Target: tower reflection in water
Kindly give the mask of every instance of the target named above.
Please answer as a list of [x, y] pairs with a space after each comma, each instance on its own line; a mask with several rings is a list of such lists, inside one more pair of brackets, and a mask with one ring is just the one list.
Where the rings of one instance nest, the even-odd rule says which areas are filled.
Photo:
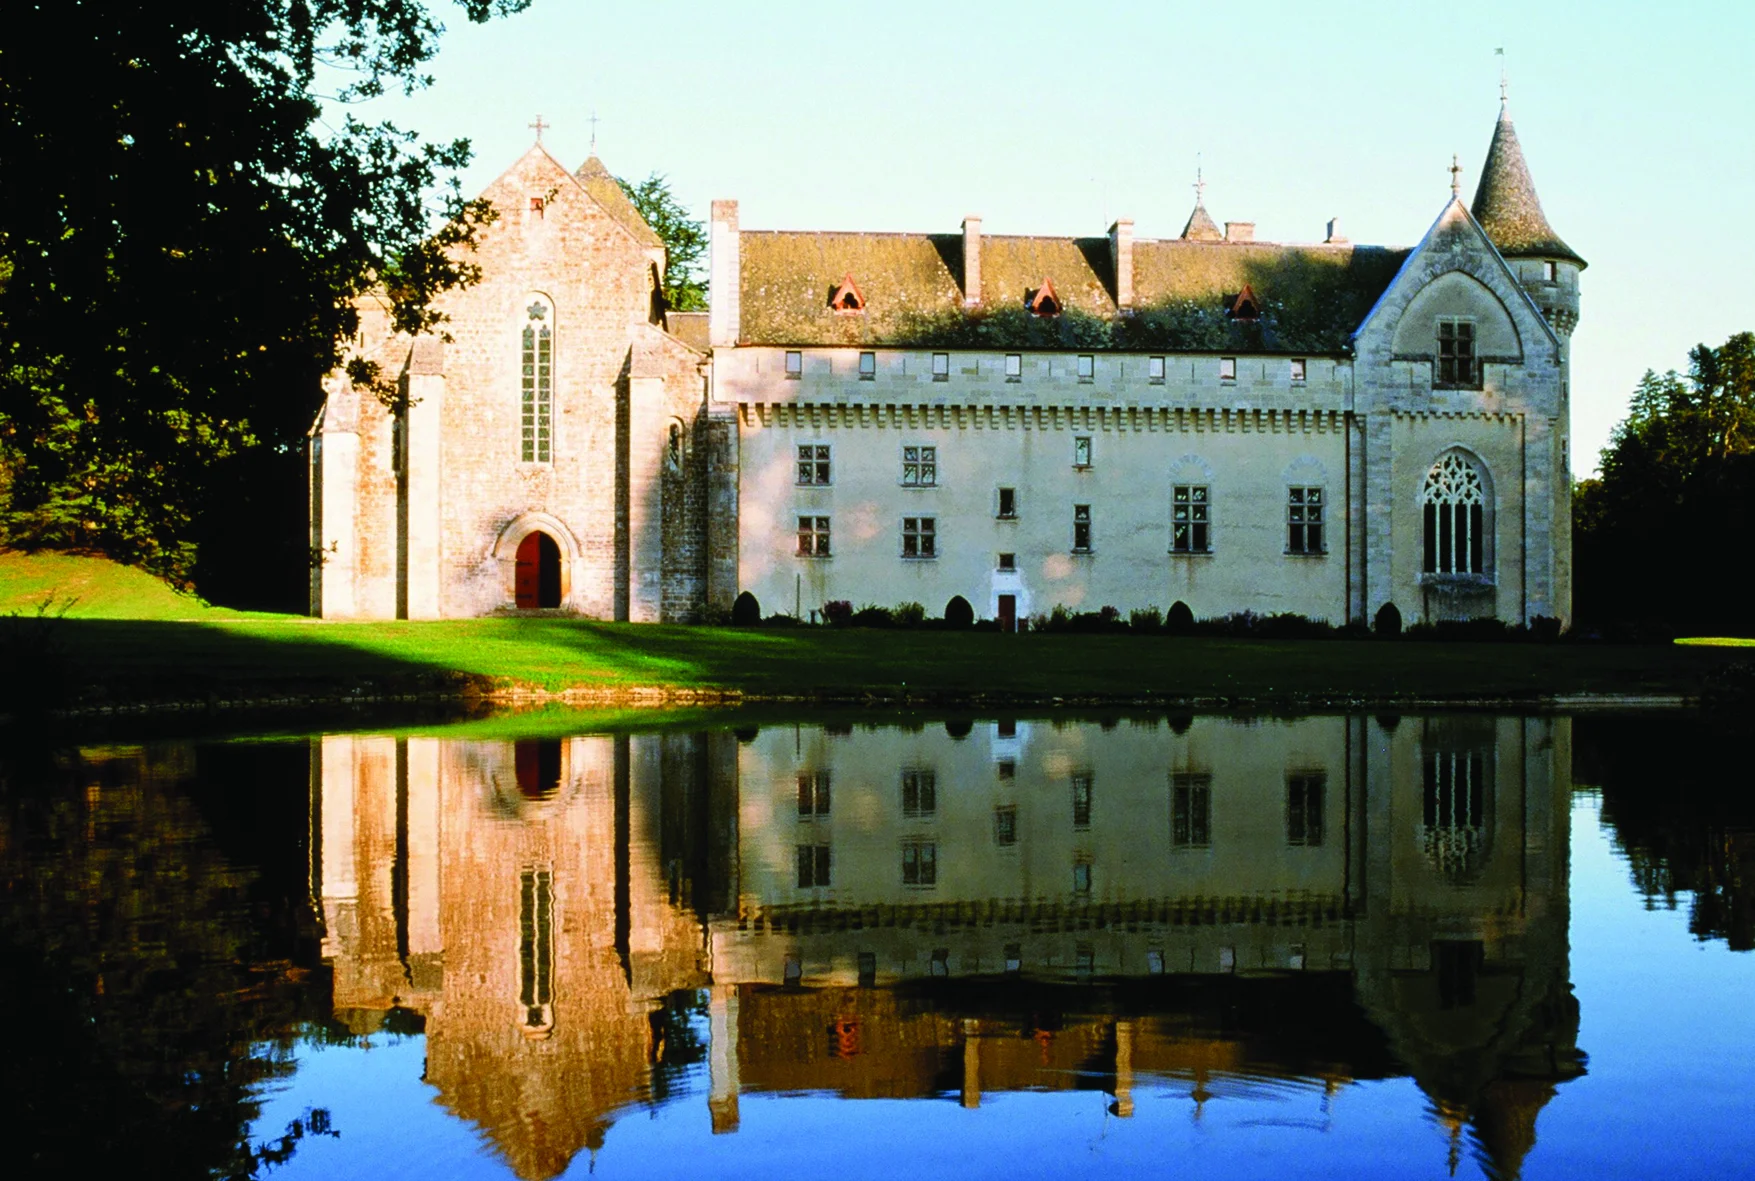
[[1131, 1115], [1135, 1083], [1158, 1078], [1186, 1087], [1192, 1107], [1267, 1079], [1312, 1080], [1335, 1092], [1354, 1080], [1412, 1075], [1452, 1134], [1453, 1166], [1465, 1125], [1491, 1173], [1516, 1175], [1553, 1088], [1583, 1070], [1567, 964], [1568, 719], [1458, 716], [1420, 719], [1140, 720], [1100, 724], [992, 720], [909, 727], [770, 726], [757, 730], [508, 741], [325, 736], [312, 763], [320, 837], [313, 866], [338, 1017], [360, 1030], [425, 1021], [428, 1079], [449, 1111], [480, 1126], [522, 1177], [550, 1177], [603, 1138], [622, 1110], [662, 1099], [679, 1066], [706, 1058], [713, 1129], [735, 1132], [740, 1092], [814, 1091], [854, 1098], [952, 1096], [971, 1108], [999, 1090], [1084, 1088], [1108, 1092], [1115, 1116]]

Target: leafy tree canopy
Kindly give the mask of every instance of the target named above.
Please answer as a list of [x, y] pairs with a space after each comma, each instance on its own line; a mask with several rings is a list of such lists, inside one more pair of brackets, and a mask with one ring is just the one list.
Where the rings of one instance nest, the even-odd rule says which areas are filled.
[[[422, 0], [210, 0], [159, 6], [124, 0], [45, 0], [9, 8], [0, 28], [0, 541], [11, 545], [94, 548], [184, 581], [191, 568], [205, 472], [248, 449], [295, 449], [317, 410], [319, 381], [356, 325], [353, 301], [373, 290], [385, 293], [399, 329], [432, 328], [431, 297], [475, 277], [463, 251], [490, 210], [463, 200], [453, 174], [469, 157], [468, 142], [427, 143], [387, 122], [367, 123], [350, 109], [392, 89], [422, 89], [443, 28]], [[530, 0], [461, 0], [466, 19], [478, 22], [525, 8]]]
[[670, 308], [679, 311], [697, 311], [707, 309], [708, 285], [701, 275], [700, 260], [708, 245], [708, 238], [703, 222], [688, 217], [688, 210], [672, 196], [666, 176], [656, 172], [635, 184], [618, 178], [618, 183], [647, 223], [666, 246], [666, 269], [663, 278], [663, 293]]

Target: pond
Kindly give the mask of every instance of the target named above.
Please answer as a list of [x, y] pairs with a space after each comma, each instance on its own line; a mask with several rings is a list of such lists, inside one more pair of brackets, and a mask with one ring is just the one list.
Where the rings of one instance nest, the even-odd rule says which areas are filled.
[[122, 1169], [168, 1175], [323, 1177], [1078, 1176], [1220, 1171], [1227, 1177], [1728, 1177], [1755, 1160], [1755, 909], [1755, 800], [1732, 733], [1689, 714], [1498, 716], [1421, 716], [698, 716], [632, 731], [566, 718], [287, 738], [9, 748], [0, 767], [0, 998], [13, 1022], [4, 1078], [8, 1157], [26, 1173]]

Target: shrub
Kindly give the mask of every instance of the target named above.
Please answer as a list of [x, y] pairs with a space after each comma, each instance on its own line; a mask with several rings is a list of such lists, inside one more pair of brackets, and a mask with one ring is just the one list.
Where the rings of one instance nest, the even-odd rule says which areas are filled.
[[924, 606], [917, 602], [907, 602], [898, 605], [891, 613], [895, 625], [899, 627], [917, 627], [924, 622], [926, 615]]
[[744, 591], [737, 596], [732, 609], [731, 620], [732, 626], [745, 627], [755, 626], [761, 622], [761, 612], [758, 600], [751, 592]]
[[974, 609], [968, 600], [960, 595], [951, 598], [944, 609], [944, 622], [950, 628], [965, 629], [971, 627], [975, 621]]
[[775, 614], [766, 617], [762, 622], [762, 626], [772, 628], [795, 628], [804, 626], [802, 622], [794, 616], [783, 614]]
[[846, 600], [833, 600], [825, 603], [823, 607], [823, 615], [825, 620], [829, 625], [839, 627], [849, 626], [853, 619], [854, 612], [851, 602]]
[[1386, 602], [1377, 612], [1374, 619], [1373, 631], [1380, 638], [1393, 638], [1401, 635], [1403, 620], [1400, 612], [1393, 602]]
[[894, 626], [894, 620], [891, 609], [873, 604], [867, 604], [851, 615], [850, 622], [852, 626], [868, 628], [888, 628]]
[[1154, 606], [1150, 607], [1133, 609], [1129, 612], [1128, 625], [1131, 631], [1143, 633], [1156, 633], [1163, 629], [1163, 613]]
[[1299, 613], [1276, 613], [1257, 620], [1254, 633], [1262, 638], [1299, 640], [1331, 638], [1336, 630], [1326, 620], [1312, 619]]
[[1177, 600], [1168, 611], [1165, 620], [1165, 630], [1172, 634], [1185, 635], [1193, 632], [1195, 620], [1191, 608], [1183, 601]]
[[1501, 642], [1521, 636], [1521, 629], [1514, 629], [1496, 617], [1479, 617], [1466, 620], [1442, 620], [1429, 623], [1417, 623], [1407, 628], [1405, 634], [1409, 639], [1476, 642]]
[[1555, 617], [1538, 615], [1530, 618], [1528, 628], [1530, 638], [1538, 642], [1549, 643], [1560, 639], [1562, 627], [1561, 621]]

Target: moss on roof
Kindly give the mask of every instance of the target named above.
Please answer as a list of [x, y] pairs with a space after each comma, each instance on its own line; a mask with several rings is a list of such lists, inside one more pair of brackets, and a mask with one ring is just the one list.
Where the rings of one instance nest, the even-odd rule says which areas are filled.
[[577, 181], [608, 215], [629, 231], [643, 247], [662, 247], [662, 241], [646, 222], [621, 187], [620, 183], [596, 156], [592, 156], [574, 173]]
[[[1125, 313], [1116, 303], [1109, 239], [988, 236], [981, 241], [982, 301], [975, 309], [963, 306], [961, 235], [745, 231], [741, 236], [741, 337], [745, 344], [841, 346], [1225, 350], [1281, 352], [1339, 352], [1398, 270], [1408, 251], [1369, 247], [1143, 240], [1134, 244], [1134, 302]], [[830, 294], [849, 272], [868, 302], [861, 314], [838, 313], [829, 307]], [[1047, 278], [1065, 310], [1057, 317], [1032, 316], [1025, 302]], [[1224, 310], [1247, 285], [1262, 301], [1259, 321], [1233, 322]]]
[[1559, 238], [1546, 219], [1507, 109], [1502, 108], [1470, 212], [1506, 257], [1535, 256], [1567, 259], [1584, 266], [1584, 260]]

